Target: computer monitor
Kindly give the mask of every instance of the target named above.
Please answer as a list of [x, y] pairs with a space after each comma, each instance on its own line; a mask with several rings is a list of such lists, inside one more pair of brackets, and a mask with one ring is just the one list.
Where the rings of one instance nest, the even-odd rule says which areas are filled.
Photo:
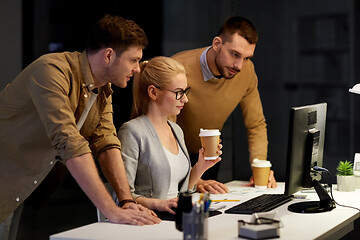
[[321, 167], [323, 162], [323, 157], [325, 133], [327, 103], [319, 103], [319, 104], [309, 105], [298, 107], [294, 107], [290, 109], [289, 133], [288, 143], [287, 168], [285, 186], [285, 194], [290, 195], [305, 188], [314, 187], [319, 196], [320, 201], [306, 201], [289, 205], [288, 209], [294, 212], [307, 213], [311, 213], [329, 211], [335, 207], [335, 206], [331, 198], [318, 182], [321, 180], [321, 174], [313, 169], [316, 166]]

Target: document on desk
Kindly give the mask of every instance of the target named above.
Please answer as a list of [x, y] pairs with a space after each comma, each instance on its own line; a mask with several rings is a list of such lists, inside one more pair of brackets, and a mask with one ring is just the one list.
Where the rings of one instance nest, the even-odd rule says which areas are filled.
[[263, 193], [264, 191], [264, 189], [261, 189], [253, 187], [240, 187], [236, 188], [232, 188], [230, 192], [231, 194], [236, 195], [244, 195], [258, 193]]

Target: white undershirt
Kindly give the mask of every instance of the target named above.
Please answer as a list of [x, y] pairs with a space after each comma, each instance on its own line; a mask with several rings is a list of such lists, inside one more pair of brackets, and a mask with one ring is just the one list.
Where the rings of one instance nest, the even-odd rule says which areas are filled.
[[179, 182], [184, 179], [187, 173], [190, 166], [186, 156], [177, 142], [179, 153], [176, 155], [172, 153], [164, 147], [165, 152], [170, 166], [170, 185], [169, 190], [167, 194], [167, 199], [177, 197], [179, 191], [178, 186]]

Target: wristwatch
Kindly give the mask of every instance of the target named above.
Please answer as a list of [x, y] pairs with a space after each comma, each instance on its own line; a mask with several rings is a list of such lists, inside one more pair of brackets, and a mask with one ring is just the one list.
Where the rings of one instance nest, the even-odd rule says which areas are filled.
[[125, 199], [119, 202], [119, 206], [122, 207], [127, 203], [130, 202], [132, 202], [136, 204], [138, 203], [134, 200], [132, 199]]

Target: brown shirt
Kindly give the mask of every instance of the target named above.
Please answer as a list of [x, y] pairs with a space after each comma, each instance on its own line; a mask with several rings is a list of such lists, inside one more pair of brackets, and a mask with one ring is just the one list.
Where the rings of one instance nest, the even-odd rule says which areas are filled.
[[[218, 79], [214, 78], [205, 82], [201, 69], [200, 62], [200, 57], [205, 48], [181, 52], [172, 57], [185, 66], [188, 85], [192, 87], [188, 97], [189, 101], [178, 116], [176, 122], [180, 125], [184, 132], [187, 147], [190, 153], [198, 153], [201, 146], [199, 138], [199, 134], [200, 128], [219, 129], [221, 130], [226, 120], [234, 110], [239, 103], [242, 110], [245, 125], [247, 129], [250, 158], [251, 161], [253, 158], [266, 159], [267, 155], [267, 132], [265, 119], [259, 94], [257, 87], [258, 81], [253, 64], [250, 60], [246, 62], [240, 72], [233, 79]], [[174, 121], [175, 117], [169, 118]]]
[[76, 124], [82, 113], [85, 105], [89, 98], [89, 90], [92, 90], [94, 83], [86, 52], [81, 53], [75, 52], [66, 52], [45, 55], [36, 60], [25, 69], [10, 83], [0, 93], [0, 223], [5, 218], [25, 200], [43, 180], [57, 161], [64, 162], [69, 159], [91, 152], [96, 156], [105, 149], [115, 147], [120, 149], [120, 143], [117, 137], [112, 118], [111, 90], [110, 83], [99, 89], [99, 93], [81, 129], [77, 130]]

